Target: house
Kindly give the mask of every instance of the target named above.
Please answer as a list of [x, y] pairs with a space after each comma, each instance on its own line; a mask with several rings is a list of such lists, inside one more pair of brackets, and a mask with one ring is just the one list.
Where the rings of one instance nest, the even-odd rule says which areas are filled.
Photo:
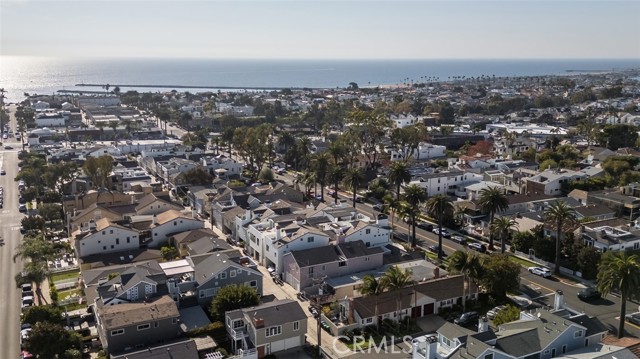
[[[402, 160], [406, 157], [411, 158], [418, 160], [424, 160], [428, 159], [446, 157], [446, 146], [436, 145], [424, 142], [420, 142], [416, 149], [411, 149], [407, 147], [400, 151], [396, 149], [391, 148], [387, 151], [390, 153], [390, 161], [397, 161]], [[405, 156], [406, 153], [409, 156]]]
[[135, 302], [148, 299], [157, 296], [160, 291], [166, 293], [165, 285], [166, 283], [166, 277], [163, 272], [158, 271], [156, 266], [158, 262], [154, 262], [141, 266], [131, 266], [118, 273], [114, 272], [109, 274], [117, 274], [111, 279], [97, 286], [96, 290], [97, 296], [95, 302], [97, 307], [118, 305], [124, 303]]
[[388, 291], [376, 296], [362, 296], [354, 298], [349, 298], [345, 301], [340, 301], [341, 311], [346, 313], [350, 322], [357, 323], [362, 327], [374, 325], [385, 319], [400, 320], [406, 317], [416, 318], [438, 313], [443, 308], [449, 308], [455, 304], [461, 303], [463, 295], [470, 299], [477, 299], [478, 288], [473, 286], [470, 294], [465, 292], [465, 282], [463, 276], [457, 275], [428, 281], [404, 288], [398, 292]]
[[204, 222], [194, 218], [179, 211], [172, 209], [153, 216], [150, 228], [150, 237], [143, 243], [150, 247], [158, 247], [172, 235], [186, 231], [204, 228]]
[[437, 330], [437, 335], [417, 338], [413, 340], [412, 359], [435, 359], [500, 358], [508, 359], [527, 358], [538, 358], [542, 359], [559, 358], [593, 357], [589, 356], [571, 355], [575, 353], [595, 353], [608, 330], [599, 320], [563, 309], [559, 309], [557, 296], [553, 310], [537, 309], [533, 312], [529, 311], [521, 311], [519, 320], [500, 325], [497, 331], [490, 330], [486, 318], [480, 318], [477, 332], [447, 322]]
[[590, 177], [587, 173], [580, 171], [574, 171], [566, 169], [547, 169], [537, 175], [525, 179], [526, 193], [540, 193], [554, 196], [561, 195], [562, 185], [571, 181], [581, 181]]
[[262, 296], [263, 275], [258, 269], [256, 263], [247, 256], [238, 257], [221, 252], [217, 252], [194, 256], [191, 256], [186, 259], [194, 269], [195, 280], [197, 285], [198, 300], [198, 304], [205, 307], [209, 305], [219, 289], [232, 284], [244, 285], [255, 289], [260, 296]]
[[206, 207], [210, 202], [212, 197], [219, 195], [217, 189], [208, 187], [200, 186], [191, 186], [187, 195], [189, 202], [190, 207], [194, 209], [199, 215], [205, 215], [206, 211]]
[[187, 340], [180, 341], [173, 343], [159, 345], [140, 350], [124, 353], [120, 355], [111, 355], [110, 359], [177, 359], [175, 358], [184, 359], [200, 359], [197, 346], [196, 341], [192, 339]]
[[367, 247], [362, 240], [351, 242], [286, 253], [283, 260], [283, 279], [298, 291], [314, 284], [320, 279], [331, 278], [374, 269], [383, 265], [383, 250], [379, 247]]
[[277, 300], [252, 307], [227, 312], [225, 318], [225, 326], [232, 343], [233, 354], [254, 355], [248, 357], [260, 358], [286, 350], [299, 347], [304, 345], [307, 328], [307, 315], [296, 301], [286, 299], [284, 300]]
[[498, 189], [504, 193], [506, 187], [499, 183], [488, 181], [482, 181], [477, 183], [471, 184], [464, 186], [464, 191], [467, 195], [465, 199], [472, 201], [479, 200], [483, 190], [494, 189]]
[[632, 217], [631, 216], [640, 212], [640, 187], [638, 183], [632, 183], [622, 187], [597, 191], [589, 191], [587, 194], [587, 204], [602, 204], [616, 211], [620, 215]]
[[143, 348], [153, 344], [178, 338], [182, 334], [179, 322], [180, 315], [176, 304], [171, 297], [164, 295], [141, 302], [124, 303], [118, 305], [97, 307], [95, 314], [98, 334], [104, 349], [109, 353], [117, 353], [131, 350], [135, 348]]
[[75, 233], [73, 239], [77, 255], [82, 258], [92, 255], [118, 252], [138, 249], [140, 244], [138, 231], [123, 226], [113, 222], [107, 218], [103, 218], [96, 221], [90, 220], [85, 227], [81, 227], [79, 231]]
[[137, 215], [156, 215], [169, 210], [175, 210], [179, 211], [184, 209], [183, 207], [177, 204], [171, 202], [169, 196], [159, 196], [153, 193], [150, 193], [140, 199], [135, 209]]
[[399, 114], [397, 115], [393, 114], [389, 116], [389, 119], [393, 125], [392, 127], [398, 128], [402, 128], [417, 124], [423, 122], [422, 118], [409, 113], [410, 114]]
[[622, 219], [605, 219], [582, 224], [580, 228], [580, 235], [585, 246], [593, 247], [603, 252], [607, 251], [636, 250], [640, 249], [640, 227], [637, 222], [633, 222], [629, 226], [629, 221]]
[[189, 255], [205, 254], [205, 253], [229, 250], [234, 249], [226, 241], [219, 238], [216, 233], [209, 229], [203, 229], [205, 228], [182, 232], [171, 237], [170, 236], [170, 241], [177, 249], [181, 257]]
[[426, 189], [430, 197], [437, 194], [454, 194], [458, 195], [458, 192], [462, 192], [462, 196], [466, 196], [466, 192], [460, 190], [466, 186], [466, 185], [479, 182], [482, 180], [482, 176], [473, 173], [456, 170], [450, 171], [438, 171], [421, 175], [416, 179], [412, 180], [409, 184], [410, 185], [414, 184]]

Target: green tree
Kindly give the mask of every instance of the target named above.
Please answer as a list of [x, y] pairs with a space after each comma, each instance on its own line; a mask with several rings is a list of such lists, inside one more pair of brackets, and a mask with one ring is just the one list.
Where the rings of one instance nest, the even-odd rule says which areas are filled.
[[638, 131], [636, 126], [627, 124], [617, 124], [615, 125], [606, 125], [599, 134], [598, 141], [601, 145], [611, 150], [615, 150], [626, 147], [634, 147], [638, 139]]
[[82, 342], [79, 334], [65, 330], [62, 326], [46, 322], [37, 322], [32, 328], [24, 343], [25, 349], [38, 358], [65, 358], [65, 353], [70, 349], [76, 349], [78, 350], [82, 348]]
[[161, 247], [161, 254], [164, 259], [168, 261], [177, 258], [179, 255], [178, 251], [174, 246], [168, 245], [164, 245], [166, 246]]
[[27, 308], [23, 311], [23, 315], [21, 319], [22, 323], [32, 323], [46, 322], [54, 324], [61, 324], [63, 319], [62, 311], [59, 307], [51, 305], [42, 305], [40, 306], [32, 306]]
[[604, 296], [613, 291], [619, 291], [621, 298], [621, 302], [619, 315], [618, 338], [624, 337], [624, 329], [627, 300], [631, 298], [637, 298], [640, 290], [640, 257], [636, 254], [632, 254], [625, 251], [608, 251], [603, 255], [599, 265], [596, 283], [597, 290]]
[[498, 312], [493, 320], [493, 324], [496, 326], [514, 321], [520, 319], [520, 309], [516, 307], [511, 305], [507, 305], [504, 309]]
[[384, 205], [390, 214], [391, 220], [391, 227], [393, 231], [394, 227], [395, 214], [400, 206], [401, 201], [400, 201], [391, 194], [389, 193], [383, 197]]
[[321, 201], [324, 201], [324, 190], [331, 160], [329, 153], [324, 152], [314, 156], [312, 163], [318, 183], [320, 184], [321, 197]]
[[583, 278], [589, 280], [595, 279], [597, 275], [598, 271], [598, 265], [602, 257], [602, 253], [593, 247], [589, 247], [583, 246], [578, 253], [577, 262], [581, 273]]
[[328, 179], [333, 185], [333, 190], [335, 191], [334, 198], [334, 203], [338, 204], [338, 198], [339, 184], [343, 179], [345, 172], [343, 167], [338, 164], [334, 164], [330, 166], [328, 173]]
[[554, 274], [559, 274], [560, 266], [560, 247], [563, 231], [565, 231], [565, 225], [571, 226], [577, 222], [577, 212], [565, 202], [561, 201], [554, 201], [544, 210], [544, 220], [549, 223], [555, 225], [556, 232], [555, 257], [555, 261]]
[[62, 206], [58, 203], [48, 203], [40, 205], [38, 208], [38, 214], [46, 221], [56, 221], [62, 219]]
[[403, 199], [408, 203], [411, 208], [409, 212], [411, 214], [412, 236], [412, 247], [416, 247], [416, 235], [415, 230], [418, 218], [420, 214], [420, 208], [421, 204], [425, 202], [428, 198], [426, 189], [415, 184], [405, 187]]
[[454, 210], [452, 202], [449, 197], [443, 194], [438, 194], [433, 196], [427, 200], [426, 205], [427, 213], [433, 218], [437, 219], [439, 231], [438, 236], [438, 246], [439, 250], [438, 255], [438, 259], [442, 260], [443, 249], [442, 248], [442, 223], [444, 218], [453, 216]]
[[358, 189], [362, 187], [365, 181], [365, 178], [363, 173], [360, 169], [356, 168], [350, 168], [345, 174], [343, 178], [344, 185], [348, 190], [352, 191], [352, 204], [355, 209], [356, 206], [356, 198]]
[[[482, 211], [490, 213], [490, 227], [492, 226], [494, 219], [496, 213], [502, 212], [508, 208], [509, 204], [508, 200], [502, 189], [498, 187], [488, 187], [481, 190], [478, 203]], [[489, 249], [493, 250], [494, 248], [493, 244], [494, 234], [490, 229], [490, 234]]]
[[258, 178], [258, 179], [263, 182], [272, 182], [275, 180], [275, 176], [273, 171], [269, 168], [264, 167], [259, 173]]
[[94, 187], [101, 188], [110, 188], [110, 179], [111, 173], [113, 169], [113, 158], [108, 155], [104, 155], [99, 157], [88, 157], [85, 161], [82, 168], [86, 175], [90, 177]]
[[202, 185], [202, 186], [211, 184], [213, 180], [213, 176], [207, 172], [203, 167], [197, 167], [184, 172], [184, 180], [187, 184], [192, 185]]
[[232, 284], [223, 287], [219, 290], [211, 304], [210, 308], [210, 312], [213, 317], [219, 320], [223, 320], [225, 313], [232, 310], [254, 306], [260, 303], [260, 297], [256, 290], [253, 288], [243, 285]]
[[379, 317], [378, 299], [381, 294], [386, 290], [387, 286], [386, 280], [384, 276], [379, 279], [370, 274], [369, 275], [364, 276], [362, 285], [359, 291], [363, 295], [367, 296], [370, 295], [374, 296], [375, 300], [375, 306], [374, 311], [376, 319], [376, 324], [379, 329], [381, 321]]
[[408, 163], [405, 161], [398, 161], [392, 163], [389, 168], [388, 177], [389, 182], [396, 187], [396, 198], [399, 199], [400, 197], [400, 191], [402, 183], [409, 183], [411, 179], [411, 174], [408, 168]]
[[501, 242], [501, 253], [505, 253], [506, 247], [506, 243], [509, 238], [510, 234], [513, 229], [517, 229], [518, 225], [516, 221], [511, 217], [504, 216], [494, 219], [492, 224], [491, 231], [497, 235]]
[[518, 290], [520, 281], [520, 272], [521, 268], [519, 264], [512, 262], [507, 254], [494, 254], [487, 257], [483, 264], [483, 274], [481, 280], [483, 287], [495, 298], [500, 300], [505, 298], [508, 292], [514, 292]]
[[[475, 252], [463, 251], [457, 250], [451, 255], [447, 264], [448, 271], [461, 273], [467, 283], [465, 286], [465, 291], [467, 287], [471, 292], [471, 282], [476, 283], [480, 278], [480, 274], [482, 271], [482, 260]], [[463, 308], [466, 308], [466, 299], [467, 295], [463, 293], [464, 300], [463, 301]]]
[[21, 222], [21, 226], [27, 231], [32, 230], [44, 230], [45, 225], [45, 221], [42, 217], [38, 216], [27, 216], [22, 218]]
[[412, 278], [412, 271], [409, 269], [404, 269], [404, 270], [397, 266], [390, 266], [385, 272], [382, 279], [385, 283], [389, 290], [396, 293], [396, 316], [399, 320], [401, 319], [398, 313], [400, 305], [400, 297], [402, 289], [406, 287], [415, 283], [415, 282]]

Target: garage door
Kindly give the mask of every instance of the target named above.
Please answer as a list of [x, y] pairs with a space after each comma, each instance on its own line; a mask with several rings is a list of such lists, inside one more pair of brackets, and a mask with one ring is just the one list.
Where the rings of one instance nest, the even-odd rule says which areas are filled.
[[301, 336], [295, 336], [297, 337], [289, 338], [285, 339], [285, 345], [286, 349], [288, 349], [301, 346]]
[[271, 353], [272, 353], [284, 350], [285, 348], [285, 341], [283, 340], [279, 340], [281, 341], [272, 342], [271, 345]]
[[424, 316], [435, 313], [434, 312], [434, 303], [429, 303], [431, 304], [425, 304], [423, 307], [423, 316]]

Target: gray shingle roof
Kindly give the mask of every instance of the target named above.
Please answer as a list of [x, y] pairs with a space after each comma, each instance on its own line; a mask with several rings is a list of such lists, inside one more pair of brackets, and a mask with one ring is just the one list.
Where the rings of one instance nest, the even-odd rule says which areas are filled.
[[171, 318], [179, 318], [179, 313], [176, 304], [171, 297], [164, 295], [146, 302], [132, 303], [127, 303], [110, 306], [106, 306], [97, 309], [97, 313], [100, 317], [104, 327], [107, 330], [115, 329], [152, 321], [156, 321]]
[[[240, 309], [237, 311], [241, 311], [244, 315], [246, 323], [252, 323], [253, 318], [256, 318], [264, 320], [264, 327], [268, 327], [276, 325], [280, 325], [306, 319], [308, 317], [298, 302], [288, 299], [284, 299], [262, 304], [258, 306]], [[228, 315], [233, 315], [234, 310]]]

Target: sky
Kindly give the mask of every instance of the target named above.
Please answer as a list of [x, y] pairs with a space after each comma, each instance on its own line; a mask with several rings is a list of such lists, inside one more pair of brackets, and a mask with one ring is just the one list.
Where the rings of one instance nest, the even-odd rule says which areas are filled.
[[0, 55], [64, 57], [124, 57], [287, 59], [428, 59], [595, 58], [640, 58], [640, 1], [539, 0], [465, 1], [397, 0], [393, 1], [335, 0], [244, 1], [190, 0], [82, 0], [68, 1], [46, 0], [0, 0]]

